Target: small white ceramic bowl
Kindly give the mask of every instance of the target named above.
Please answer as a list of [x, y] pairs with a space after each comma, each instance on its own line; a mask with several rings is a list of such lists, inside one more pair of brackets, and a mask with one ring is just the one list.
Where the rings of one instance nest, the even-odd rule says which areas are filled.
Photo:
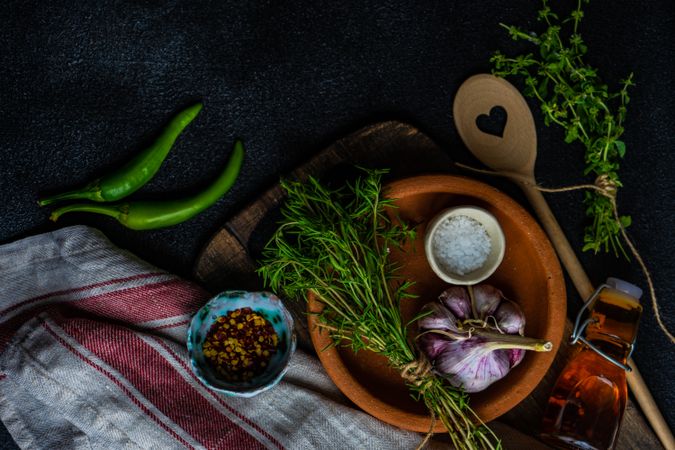
[[[505, 237], [503, 231], [496, 218], [490, 213], [482, 208], [471, 206], [460, 206], [443, 210], [430, 221], [427, 227], [425, 237], [425, 253], [430, 266], [436, 275], [445, 281], [457, 285], [471, 285], [476, 284], [486, 279], [495, 272], [503, 259], [505, 251]], [[466, 216], [475, 220], [483, 226], [489, 237], [491, 244], [491, 249], [484, 264], [477, 269], [462, 275], [450, 272], [440, 264], [433, 248], [433, 239], [442, 222], [456, 216]]]

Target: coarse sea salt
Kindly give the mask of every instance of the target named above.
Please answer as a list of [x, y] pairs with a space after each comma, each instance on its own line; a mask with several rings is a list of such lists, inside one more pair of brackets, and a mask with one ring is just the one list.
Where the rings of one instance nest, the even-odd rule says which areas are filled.
[[476, 220], [465, 215], [457, 215], [441, 221], [435, 231], [432, 241], [432, 250], [438, 264], [443, 271], [449, 272], [459, 275], [464, 275], [477, 269], [484, 265], [491, 250], [491, 240], [483, 225]]

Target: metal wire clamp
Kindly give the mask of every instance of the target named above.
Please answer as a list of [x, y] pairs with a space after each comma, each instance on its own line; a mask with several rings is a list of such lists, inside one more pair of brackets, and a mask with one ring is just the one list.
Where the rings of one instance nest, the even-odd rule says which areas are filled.
[[[583, 335], [587, 327], [591, 324], [597, 322], [597, 320], [589, 317], [582, 321], [583, 316], [585, 311], [589, 309], [595, 301], [603, 289], [612, 287], [606, 284], [601, 284], [585, 303], [577, 315], [573, 331], [570, 337], [570, 344], [575, 344], [580, 341], [582, 342], [606, 360], [623, 369], [628, 372], [633, 371], [629, 366], [615, 359], [587, 340]], [[637, 333], [629, 344], [617, 336], [611, 335], [616, 339], [625, 343], [630, 348], [627, 359], [630, 359], [634, 349]]]

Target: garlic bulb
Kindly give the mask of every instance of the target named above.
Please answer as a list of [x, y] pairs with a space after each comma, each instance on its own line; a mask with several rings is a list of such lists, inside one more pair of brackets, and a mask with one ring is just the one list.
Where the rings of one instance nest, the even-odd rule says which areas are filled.
[[445, 378], [454, 386], [460, 388], [469, 393], [479, 392], [506, 375], [510, 370], [521, 362], [526, 350], [549, 351], [553, 348], [550, 342], [523, 337], [525, 324], [525, 317], [518, 305], [504, 297], [501, 291], [487, 284], [483, 284], [467, 288], [458, 286], [450, 287], [439, 296], [439, 302], [429, 303], [423, 307], [424, 316], [418, 321], [419, 333], [417, 340], [419, 349], [430, 361], [436, 374]]

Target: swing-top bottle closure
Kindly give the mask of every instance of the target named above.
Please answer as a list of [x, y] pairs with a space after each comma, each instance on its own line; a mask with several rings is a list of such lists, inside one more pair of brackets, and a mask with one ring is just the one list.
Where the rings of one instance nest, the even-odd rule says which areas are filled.
[[585, 303], [577, 316], [571, 339], [572, 343], [583, 343], [559, 375], [551, 393], [542, 421], [542, 430], [540, 436], [543, 440], [557, 448], [564, 448], [605, 450], [614, 449], [628, 398], [626, 372], [631, 370], [627, 364], [635, 346], [635, 339], [642, 310], [639, 299], [643, 292], [637, 287], [624, 281], [609, 277]]
[[[580, 341], [606, 360], [628, 372], [632, 370], [628, 365], [609, 355], [588, 340], [584, 335], [587, 327], [592, 324], [597, 323], [597, 319], [590, 317], [582, 321], [584, 313], [591, 310], [595, 301], [603, 290], [609, 288], [622, 292], [634, 298], [638, 304], [643, 292], [639, 287], [620, 279], [609, 277], [604, 284], [600, 285], [586, 302], [577, 315], [573, 331], [570, 337], [570, 343], [575, 344]], [[627, 342], [618, 336], [612, 336], [619, 341], [624, 342], [629, 350], [626, 360], [630, 359], [634, 349], [637, 333], [634, 334], [631, 342]]]

